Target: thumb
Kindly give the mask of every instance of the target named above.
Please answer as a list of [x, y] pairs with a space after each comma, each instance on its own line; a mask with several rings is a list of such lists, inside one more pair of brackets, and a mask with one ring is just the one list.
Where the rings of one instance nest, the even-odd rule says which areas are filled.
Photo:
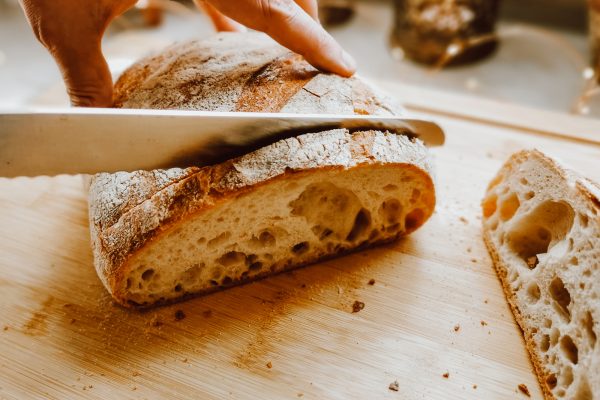
[[61, 48], [50, 48], [50, 52], [56, 61], [63, 77], [69, 97], [73, 106], [87, 107], [109, 107], [113, 105], [113, 86], [112, 77], [106, 61], [102, 53], [101, 48], [100, 40], [96, 43], [91, 43], [86, 46], [81, 46]]

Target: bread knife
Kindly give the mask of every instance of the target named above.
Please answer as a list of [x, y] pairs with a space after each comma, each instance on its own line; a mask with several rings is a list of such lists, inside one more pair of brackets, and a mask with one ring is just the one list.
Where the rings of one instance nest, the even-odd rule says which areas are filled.
[[0, 112], [0, 176], [9, 177], [127, 171], [162, 168], [212, 165], [254, 150], [287, 137], [338, 128], [346, 128], [352, 131], [371, 129], [384, 130], [419, 138], [430, 147], [444, 144], [444, 133], [438, 125], [428, 121], [385, 116], [267, 113], [215, 112], [168, 110], [148, 110], [72, 108]]

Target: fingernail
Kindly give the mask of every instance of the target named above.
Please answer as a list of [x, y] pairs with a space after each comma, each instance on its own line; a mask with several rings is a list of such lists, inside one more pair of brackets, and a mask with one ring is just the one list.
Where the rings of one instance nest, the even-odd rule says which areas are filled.
[[350, 73], [354, 73], [356, 69], [356, 62], [352, 56], [347, 52], [344, 50], [342, 50], [342, 62], [344, 66]]

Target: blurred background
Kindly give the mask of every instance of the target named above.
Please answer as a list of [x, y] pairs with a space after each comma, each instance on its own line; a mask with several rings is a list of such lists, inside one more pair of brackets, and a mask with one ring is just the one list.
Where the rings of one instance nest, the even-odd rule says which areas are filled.
[[[596, 53], [600, 52], [600, 11], [596, 11], [584, 0], [320, 0], [321, 18], [327, 29], [358, 60], [359, 74], [370, 80], [402, 82], [414, 87], [461, 94], [552, 111], [600, 118], [600, 97], [597, 86], [599, 61]], [[35, 40], [16, 0], [0, 0], [0, 107], [19, 108], [29, 106], [64, 106], [68, 103], [57, 67], [41, 45]], [[114, 21], [105, 37], [103, 47], [112, 72], [116, 75], [138, 58], [176, 41], [207, 36], [214, 32], [208, 18], [195, 10], [191, 1], [143, 0], [136, 7]]]

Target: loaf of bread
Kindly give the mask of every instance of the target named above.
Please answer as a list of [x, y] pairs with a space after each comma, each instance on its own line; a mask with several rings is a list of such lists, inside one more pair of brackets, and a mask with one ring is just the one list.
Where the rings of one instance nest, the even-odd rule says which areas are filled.
[[[417, 229], [431, 216], [436, 202], [428, 151], [420, 141], [390, 133], [368, 131], [351, 134], [344, 128], [283, 140], [236, 159], [211, 167], [99, 174], [92, 178], [89, 196], [89, 212], [95, 267], [102, 281], [117, 302], [127, 307], [144, 307], [173, 301], [249, 281], [367, 246], [388, 242]], [[228, 111], [280, 111], [318, 113], [399, 113], [400, 109], [356, 78], [347, 79], [321, 73], [265, 37], [257, 34], [221, 34], [208, 40], [177, 45], [160, 54], [141, 61], [126, 71], [116, 84], [117, 104], [121, 107], [167, 108]]]
[[592, 182], [563, 167], [557, 162], [538, 151], [521, 151], [510, 158], [489, 185], [483, 203], [483, 224], [484, 238], [514, 315], [523, 332], [525, 341], [546, 399], [600, 399], [600, 285], [600, 188]]

